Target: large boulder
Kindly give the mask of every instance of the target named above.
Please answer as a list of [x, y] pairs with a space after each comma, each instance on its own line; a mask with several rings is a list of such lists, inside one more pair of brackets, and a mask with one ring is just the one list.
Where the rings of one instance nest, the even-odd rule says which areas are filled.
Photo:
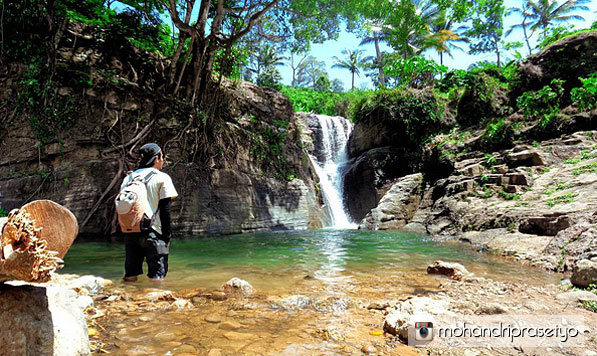
[[346, 208], [350, 216], [356, 221], [362, 220], [371, 210], [377, 206], [379, 202], [396, 178], [406, 175], [412, 172], [410, 168], [404, 164], [402, 158], [406, 154], [406, 150], [397, 148], [384, 147], [369, 150], [357, 158], [346, 165], [343, 175], [343, 187], [345, 203]]
[[597, 31], [589, 31], [565, 38], [547, 47], [540, 52], [530, 57], [520, 65], [520, 83], [512, 89], [512, 97], [518, 97], [522, 92], [532, 90], [538, 90], [547, 85], [555, 78], [564, 79], [564, 87], [568, 93], [571, 88], [580, 86], [579, 77], [586, 77], [597, 69]]
[[450, 302], [446, 300], [437, 300], [426, 297], [416, 297], [400, 303], [394, 308], [389, 311], [384, 321], [383, 330], [390, 334], [398, 336], [403, 340], [408, 341], [408, 331], [409, 327], [414, 327], [414, 322], [429, 321], [434, 322], [434, 316], [454, 316], [453, 312], [449, 310]]
[[90, 354], [87, 324], [83, 312], [77, 303], [75, 291], [58, 286], [42, 286], [0, 284], [0, 325], [4, 326], [0, 332], [0, 355], [69, 356], [84, 356]]
[[580, 260], [576, 265], [573, 271], [571, 278], [571, 283], [576, 286], [585, 288], [592, 284], [597, 286], [597, 261], [587, 260]]
[[371, 210], [361, 222], [359, 226], [360, 229], [377, 230], [394, 230], [399, 229], [406, 225], [413, 217], [421, 201], [421, 193], [423, 178], [422, 174], [416, 173], [399, 179], [396, 183], [394, 183], [375, 208]]
[[456, 280], [461, 280], [464, 276], [469, 274], [468, 270], [462, 265], [458, 263], [454, 263], [438, 260], [432, 264], [427, 267], [427, 273], [430, 274], [443, 275], [447, 276]]

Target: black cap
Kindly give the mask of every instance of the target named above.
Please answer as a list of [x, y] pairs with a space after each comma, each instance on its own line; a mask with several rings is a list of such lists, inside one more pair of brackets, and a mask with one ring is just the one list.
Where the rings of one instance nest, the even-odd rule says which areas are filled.
[[144, 145], [139, 149], [140, 157], [140, 167], [144, 168], [145, 167], [149, 167], [153, 166], [154, 161], [161, 151], [161, 148], [157, 144], [153, 143], [148, 143]]

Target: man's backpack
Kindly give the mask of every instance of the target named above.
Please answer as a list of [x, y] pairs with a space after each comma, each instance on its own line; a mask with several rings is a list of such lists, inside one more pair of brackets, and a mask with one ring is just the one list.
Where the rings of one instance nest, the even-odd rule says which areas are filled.
[[146, 183], [157, 173], [153, 170], [143, 177], [141, 175], [133, 176], [131, 172], [131, 178], [126, 186], [122, 188], [115, 200], [116, 211], [121, 229], [123, 233], [145, 232], [150, 230], [152, 220], [154, 215], [148, 200]]

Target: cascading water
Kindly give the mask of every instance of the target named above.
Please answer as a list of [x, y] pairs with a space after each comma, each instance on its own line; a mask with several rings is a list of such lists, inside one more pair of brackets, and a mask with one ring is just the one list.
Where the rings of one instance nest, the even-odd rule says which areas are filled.
[[325, 203], [329, 211], [332, 222], [332, 227], [337, 228], [356, 228], [356, 224], [352, 223], [344, 207], [342, 169], [347, 160], [346, 146], [352, 129], [352, 123], [341, 117], [335, 117], [323, 115], [314, 115], [318, 118], [319, 133], [316, 146], [317, 153], [314, 155], [309, 155], [319, 179], [319, 183]]

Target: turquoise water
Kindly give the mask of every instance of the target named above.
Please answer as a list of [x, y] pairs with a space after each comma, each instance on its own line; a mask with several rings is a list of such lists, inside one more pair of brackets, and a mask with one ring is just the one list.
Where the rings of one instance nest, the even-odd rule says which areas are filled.
[[[228, 278], [237, 277], [252, 280], [254, 284], [271, 287], [270, 283], [277, 284], [308, 276], [323, 278], [369, 274], [373, 275], [390, 274], [400, 271], [425, 271], [427, 264], [439, 259], [461, 262], [470, 270], [481, 276], [497, 276], [503, 279], [521, 278], [532, 279], [532, 274], [540, 279], [555, 277], [504, 259], [480, 254], [463, 244], [437, 242], [426, 237], [404, 232], [387, 232], [352, 230], [305, 230], [273, 232], [173, 241], [170, 254], [170, 271], [166, 281], [167, 287], [176, 289], [200, 287], [216, 288]], [[65, 267], [60, 273], [91, 274], [119, 281], [123, 274], [124, 245], [114, 243], [76, 242], [65, 257]]]

